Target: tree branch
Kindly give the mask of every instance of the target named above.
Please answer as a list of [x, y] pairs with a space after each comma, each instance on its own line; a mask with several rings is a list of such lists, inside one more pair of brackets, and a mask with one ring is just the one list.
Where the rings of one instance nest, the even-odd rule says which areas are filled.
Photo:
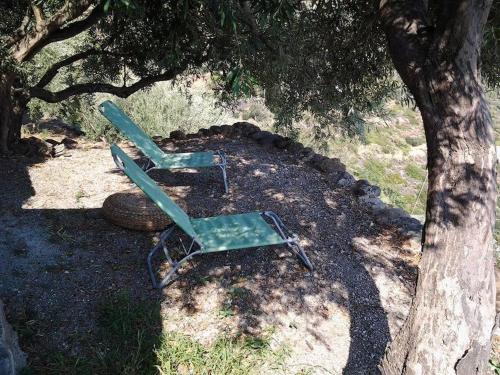
[[98, 5], [92, 9], [87, 17], [81, 20], [70, 23], [69, 25], [63, 28], [57, 30], [48, 36], [48, 38], [42, 41], [39, 45], [37, 49], [34, 53], [46, 46], [46, 45], [73, 37], [79, 34], [92, 26], [97, 23], [104, 14], [102, 6]]
[[31, 6], [35, 19], [37, 29], [38, 28], [42, 28], [44, 24], [45, 20], [41, 8], [37, 5], [33, 3], [32, 2]]
[[171, 80], [184, 71], [184, 68], [173, 68], [161, 74], [143, 78], [129, 86], [123, 86], [121, 87], [106, 83], [86, 83], [74, 85], [60, 91], [52, 92], [43, 88], [35, 86], [29, 89], [29, 93], [31, 97], [40, 99], [50, 103], [57, 103], [79, 94], [104, 93], [109, 93], [124, 98], [129, 96], [137, 91], [145, 88], [157, 82]]
[[[101, 3], [93, 7], [94, 0], [86, 0], [70, 1], [68, 0], [63, 7], [48, 19], [44, 21], [42, 27], [37, 27], [29, 33], [24, 35], [22, 38], [10, 46], [13, 56], [17, 61], [22, 62], [29, 59], [42, 48], [51, 43], [72, 37], [80, 33], [96, 23], [100, 19], [103, 14], [103, 9]], [[68, 23], [82, 16], [87, 12], [90, 14], [82, 20]], [[65, 23], [69, 25], [64, 27]]]
[[86, 58], [89, 56], [94, 55], [100, 53], [95, 49], [91, 49], [86, 51], [78, 53], [60, 61], [54, 64], [48, 69], [35, 86], [36, 87], [42, 88], [49, 84], [55, 76], [59, 73], [59, 69], [64, 67], [70, 65], [75, 62]]
[[261, 31], [258, 26], [254, 16], [251, 9], [251, 5], [249, 1], [243, 0], [238, 3], [240, 9], [241, 15], [239, 18], [241, 22], [242, 22], [248, 26], [252, 35], [258, 39], [262, 43], [273, 53], [277, 53], [276, 47], [272, 45], [272, 44]]
[[423, 75], [423, 69], [427, 55], [432, 31], [427, 15], [427, 3], [422, 0], [381, 0], [379, 6], [379, 14], [388, 42], [388, 49], [396, 68], [402, 79], [417, 100], [422, 87]]
[[76, 54], [75, 54], [57, 62], [50, 67], [41, 78], [35, 86], [36, 87], [42, 88], [48, 85], [57, 74], [58, 74], [60, 69], [67, 66], [72, 64], [77, 61], [82, 60], [90, 56], [95, 55], [109, 55], [119, 57], [129, 56], [129, 54], [111, 52], [109, 51], [98, 50], [93, 48]]
[[431, 47], [431, 52], [435, 59], [439, 61], [468, 61], [473, 74], [477, 74], [478, 63], [484, 29], [493, 0], [472, 1], [474, 0], [461, 0], [452, 2], [448, 1], [441, 3], [436, 23], [436, 34]]

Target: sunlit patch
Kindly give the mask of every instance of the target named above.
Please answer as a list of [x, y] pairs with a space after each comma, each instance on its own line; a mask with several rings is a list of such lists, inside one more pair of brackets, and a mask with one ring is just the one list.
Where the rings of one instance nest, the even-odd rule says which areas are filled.
[[266, 195], [278, 201], [284, 201], [285, 199], [285, 195], [283, 193], [279, 192], [266, 192]]
[[325, 202], [330, 208], [335, 209], [336, 209], [338, 205], [337, 202], [336, 202], [331, 199], [327, 197], [325, 197]]
[[309, 240], [309, 239], [302, 236], [299, 242], [302, 247], [308, 247], [313, 245], [313, 242]]

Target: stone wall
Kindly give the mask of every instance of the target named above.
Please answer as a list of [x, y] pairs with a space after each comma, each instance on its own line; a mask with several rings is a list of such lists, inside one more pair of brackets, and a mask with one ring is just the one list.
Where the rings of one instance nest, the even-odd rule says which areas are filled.
[[5, 315], [2, 302], [0, 299], [0, 375], [14, 375], [18, 373], [20, 369], [26, 366], [26, 356], [19, 347], [17, 335], [7, 321]]
[[154, 139], [159, 143], [185, 139], [200, 138], [220, 135], [230, 138], [245, 138], [253, 141], [268, 149], [280, 150], [294, 155], [299, 160], [324, 174], [328, 181], [338, 187], [350, 190], [359, 203], [364, 205], [372, 212], [374, 221], [380, 225], [392, 227], [412, 242], [411, 251], [420, 252], [420, 246], [422, 227], [421, 223], [402, 209], [388, 205], [380, 200], [381, 189], [365, 180], [358, 180], [346, 171], [345, 165], [337, 158], [330, 158], [316, 153], [310, 148], [287, 137], [262, 130], [257, 126], [248, 122], [238, 122], [230, 125], [213, 126], [207, 129], [200, 129], [197, 133], [186, 134], [178, 130], [171, 132], [169, 138], [160, 138]]

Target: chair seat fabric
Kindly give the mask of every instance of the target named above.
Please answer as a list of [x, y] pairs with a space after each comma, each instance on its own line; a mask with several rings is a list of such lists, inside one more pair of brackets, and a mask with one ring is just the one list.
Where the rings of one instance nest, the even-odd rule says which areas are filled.
[[112, 155], [121, 162], [124, 173], [168, 216], [183, 230], [200, 244], [202, 252], [212, 252], [281, 244], [286, 242], [262, 217], [259, 212], [194, 219], [189, 217], [165, 192], [161, 190], [151, 178], [114, 143], [111, 147]]
[[201, 243], [203, 252], [212, 252], [281, 244], [286, 242], [262, 217], [259, 212], [205, 218], [191, 219], [191, 222], [197, 235], [196, 238]]
[[164, 169], [193, 168], [202, 167], [209, 167], [215, 165], [214, 160], [214, 152], [196, 152], [194, 153], [184, 153], [166, 154], [160, 159], [152, 159], [154, 162], [157, 168]]

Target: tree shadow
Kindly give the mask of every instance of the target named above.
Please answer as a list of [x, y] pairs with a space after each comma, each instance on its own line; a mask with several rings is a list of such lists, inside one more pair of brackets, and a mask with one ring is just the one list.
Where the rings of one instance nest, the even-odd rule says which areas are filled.
[[[283, 246], [201, 255], [181, 271], [181, 278], [160, 293], [151, 288], [145, 265], [147, 252], [157, 240], [157, 235], [126, 230], [107, 223], [96, 209], [22, 209], [23, 202], [35, 194], [27, 170], [32, 163], [25, 161], [14, 164], [0, 161], [0, 168], [8, 177], [0, 182], [2, 189], [9, 197], [1, 203], [19, 216], [15, 221], [17, 237], [13, 240], [13, 228], [6, 228], [7, 238], [2, 247], [9, 250], [0, 276], [7, 281], [0, 286], [0, 296], [10, 302], [10, 316], [21, 322], [17, 328], [24, 332], [30, 321], [36, 321], [30, 334], [21, 333], [22, 346], [29, 354], [32, 362], [42, 366], [50, 359], [41, 357], [41, 348], [54, 348], [54, 343], [62, 344], [62, 350], [79, 359], [91, 355], [89, 346], [82, 344], [82, 337], [94, 338], [99, 336], [99, 304], [121, 291], [128, 292], [135, 301], [153, 301], [161, 303], [162, 319], [171, 324], [197, 324], [198, 316], [209, 318], [206, 323], [216, 327], [233, 326], [235, 332], [258, 335], [271, 326], [279, 328], [292, 345], [311, 354], [310, 364], [294, 363], [301, 368], [316, 363], [322, 367], [321, 357], [343, 352], [345, 364], [343, 369], [334, 363], [320, 371], [349, 374], [377, 373], [376, 367], [391, 336], [391, 324], [388, 319], [387, 298], [380, 293], [377, 272], [395, 282], [408, 286], [414, 284], [414, 269], [396, 256], [390, 256], [372, 246], [367, 250], [358, 244], [358, 239], [375, 240], [384, 234], [384, 229], [372, 224], [370, 214], [356, 203], [348, 191], [332, 188], [319, 172], [308, 170], [286, 153], [263, 152], [258, 146], [243, 141], [216, 139], [179, 142], [179, 151], [195, 151], [202, 145], [213, 149], [224, 148], [229, 157], [230, 194], [223, 196], [220, 174], [216, 168], [186, 176], [181, 173], [155, 172], [153, 177], [170, 189], [190, 185], [183, 192], [191, 217], [202, 217], [269, 209], [275, 211], [292, 231], [298, 234], [307, 253], [317, 270], [309, 274]], [[349, 342], [348, 348], [339, 348], [335, 338], [342, 334], [344, 327], [350, 326], [341, 340]], [[36, 257], [25, 257], [23, 247], [40, 249]], [[226, 319], [219, 315], [225, 309], [232, 315]], [[213, 298], [211, 310], [207, 313], [206, 302]], [[15, 180], [23, 189], [12, 189]]]
[[[182, 272], [181, 278], [164, 291], [168, 300], [178, 304], [187, 314], [196, 314], [204, 309], [204, 300], [207, 296], [207, 282], [223, 288], [229, 296], [222, 298], [221, 306], [232, 309], [236, 317], [238, 330], [257, 332], [269, 324], [283, 325], [283, 321], [268, 317], [296, 315], [307, 316], [305, 332], [317, 342], [305, 344], [311, 346], [323, 346], [325, 351], [331, 351], [335, 340], [326, 332], [321, 331], [325, 322], [332, 318], [328, 310], [333, 305], [348, 312], [350, 319], [350, 347], [344, 374], [378, 373], [376, 367], [391, 337], [386, 311], [382, 305], [378, 286], [368, 269], [376, 269], [394, 279], [402, 281], [407, 292], [415, 281], [415, 268], [397, 257], [356, 249], [356, 240], [360, 238], [375, 240], [384, 233], [384, 228], [370, 225], [371, 219], [368, 213], [354, 202], [349, 192], [329, 188], [319, 173], [310, 170], [310, 179], [301, 181], [301, 167], [286, 156], [268, 152], [263, 155], [261, 148], [238, 141], [223, 143], [212, 142], [213, 147], [224, 148], [229, 158], [228, 174], [232, 182], [230, 195], [207, 203], [209, 207], [196, 207], [189, 213], [195, 217], [211, 216], [260, 210], [275, 210], [292, 231], [304, 240], [304, 246], [316, 269], [313, 275], [306, 272], [295, 258], [283, 248], [275, 247], [251, 249], [204, 255], [192, 261]], [[190, 190], [186, 200], [198, 202], [203, 200], [204, 190], [198, 187]], [[199, 145], [191, 140], [179, 146], [179, 152], [195, 150]], [[163, 183], [175, 185], [171, 174], [154, 176]], [[345, 215], [351, 211], [356, 211], [356, 215]], [[235, 289], [240, 291], [234, 296]]]

